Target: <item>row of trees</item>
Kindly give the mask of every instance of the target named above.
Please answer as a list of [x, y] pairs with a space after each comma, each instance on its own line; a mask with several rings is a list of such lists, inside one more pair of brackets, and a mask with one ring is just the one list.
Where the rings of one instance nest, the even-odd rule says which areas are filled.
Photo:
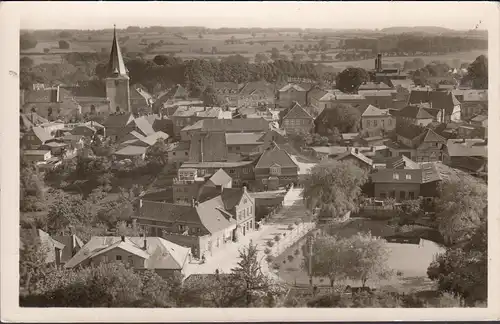
[[468, 38], [464, 37], [436, 36], [422, 36], [407, 34], [402, 34], [398, 35], [389, 35], [378, 38], [355, 38], [342, 40], [340, 46], [345, 49], [369, 49], [376, 53], [407, 53], [411, 54], [424, 53], [445, 53], [483, 49], [487, 49], [488, 43], [487, 39]]

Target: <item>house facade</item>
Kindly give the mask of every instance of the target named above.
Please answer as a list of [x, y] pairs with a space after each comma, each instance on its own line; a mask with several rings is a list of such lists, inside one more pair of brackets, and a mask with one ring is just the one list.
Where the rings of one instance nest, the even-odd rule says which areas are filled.
[[282, 108], [288, 108], [292, 106], [295, 102], [304, 107], [307, 103], [307, 90], [296, 84], [290, 83], [278, 90], [278, 106]]
[[447, 140], [430, 129], [420, 129], [416, 126], [413, 127], [407, 127], [398, 129], [396, 134], [397, 138], [397, 142], [387, 142], [387, 145], [393, 157], [402, 156], [404, 155], [412, 160], [419, 162], [427, 162], [442, 161], [443, 157], [443, 150]]
[[388, 109], [380, 109], [370, 104], [366, 109], [361, 116], [361, 129], [371, 131], [381, 130], [384, 132], [389, 132], [395, 129], [396, 125], [396, 120], [394, 116], [392, 116]]
[[297, 165], [286, 151], [276, 146], [267, 149], [256, 162], [255, 169], [255, 187], [262, 189], [274, 190], [281, 187], [296, 183], [298, 182], [298, 167]]
[[288, 112], [283, 118], [282, 123], [282, 127], [287, 134], [294, 133], [309, 133], [313, 130], [314, 126], [314, 118], [297, 103], [288, 111]]

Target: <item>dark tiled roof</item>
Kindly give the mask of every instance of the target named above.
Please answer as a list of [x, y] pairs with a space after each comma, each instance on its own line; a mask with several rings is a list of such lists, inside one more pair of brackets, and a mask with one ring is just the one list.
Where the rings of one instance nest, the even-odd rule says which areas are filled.
[[243, 188], [224, 188], [221, 195], [221, 198], [224, 204], [224, 208], [228, 211], [233, 209], [236, 205], [238, 205], [242, 198], [245, 191]]
[[294, 104], [294, 105], [283, 118], [284, 119], [306, 119], [313, 120], [313, 117], [297, 103]]
[[451, 114], [454, 106], [461, 104], [456, 98], [451, 91], [425, 91], [413, 90], [410, 94], [409, 100], [409, 104], [430, 103], [432, 108], [437, 109], [445, 109], [447, 114]]
[[167, 203], [147, 201], [142, 201], [142, 206], [139, 210], [139, 218], [155, 220], [172, 223], [191, 224], [201, 226], [206, 229], [207, 232], [211, 234], [230, 227], [235, 223], [233, 216], [223, 210], [224, 206], [222, 199], [220, 196], [200, 203], [196, 206], [179, 205]]
[[424, 127], [419, 126], [411, 124], [407, 125], [406, 125], [399, 127], [396, 128], [396, 134], [404, 137], [408, 139], [413, 139], [418, 136], [424, 133], [425, 129]]
[[225, 133], [213, 132], [214, 133], [202, 134], [195, 134], [191, 139], [191, 143], [189, 155], [189, 160], [192, 162], [207, 162], [226, 161], [228, 156], [227, 148], [226, 139]]
[[367, 90], [378, 89], [376, 90], [385, 89], [390, 89], [392, 88], [388, 85], [382, 82], [378, 83], [374, 82], [366, 82], [360, 85], [358, 90]]
[[342, 160], [349, 156], [352, 156], [356, 158], [361, 161], [370, 166], [374, 163], [373, 162], [370, 158], [367, 157], [357, 149], [355, 148], [350, 148], [349, 150], [335, 157], [335, 160]]
[[226, 140], [227, 145], [236, 145], [257, 144], [261, 144], [264, 142], [260, 139], [263, 137], [264, 133], [260, 132], [258, 133], [227, 133], [225, 134]]
[[103, 124], [106, 128], [110, 127], [114, 128], [119, 127], [123, 127], [127, 125], [129, 121], [133, 114], [127, 113], [124, 114], [117, 114], [109, 115], [106, 119]]
[[281, 149], [278, 147], [271, 147], [265, 151], [258, 160], [255, 168], [270, 168], [273, 164], [277, 164], [283, 167], [292, 167], [299, 168], [296, 164], [285, 150]]
[[426, 109], [420, 106], [416, 105], [410, 105], [398, 111], [397, 115], [401, 117], [411, 118], [418, 119], [432, 119], [433, 115]]
[[59, 242], [60, 242], [65, 245], [65, 246], [62, 252], [61, 258], [61, 262], [65, 263], [66, 262], [71, 259], [76, 252], [84, 246], [84, 244], [82, 240], [75, 235], [66, 235], [64, 236], [60, 235], [53, 236], [53, 238]]

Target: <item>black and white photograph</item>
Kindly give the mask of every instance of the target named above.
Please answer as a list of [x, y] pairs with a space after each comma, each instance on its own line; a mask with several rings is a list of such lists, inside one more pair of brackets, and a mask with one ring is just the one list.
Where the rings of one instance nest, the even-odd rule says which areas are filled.
[[[452, 315], [470, 309], [478, 319], [498, 319], [498, 281], [492, 259], [498, 260], [498, 196], [498, 173], [488, 182], [488, 156], [488, 116], [493, 117], [493, 146], [499, 135], [494, 125], [498, 121], [498, 6], [493, 3], [469, 2], [203, 2], [61, 2], [8, 3], [1, 11], [18, 9], [10, 51], [14, 58], [2, 72], [9, 81], [9, 104], [2, 105], [3, 122], [2, 141], [12, 146], [2, 152], [2, 204], [2, 222], [9, 218], [9, 227], [2, 223], [2, 271], [10, 265], [15, 276], [2, 275], [2, 300], [16, 306], [16, 313], [60, 310], [70, 318], [72, 308], [87, 322], [109, 308], [106, 319], [141, 321], [137, 310], [147, 308], [144, 316], [163, 309], [161, 321], [169, 320], [168, 311], [183, 312], [186, 321], [202, 309], [258, 309], [235, 314], [233, 320], [248, 320], [262, 312], [279, 311], [289, 321], [292, 314], [314, 314], [321, 311], [359, 313], [355, 308], [385, 308], [380, 312], [419, 308], [430, 320], [444, 308]], [[494, 197], [488, 210], [488, 185]]]

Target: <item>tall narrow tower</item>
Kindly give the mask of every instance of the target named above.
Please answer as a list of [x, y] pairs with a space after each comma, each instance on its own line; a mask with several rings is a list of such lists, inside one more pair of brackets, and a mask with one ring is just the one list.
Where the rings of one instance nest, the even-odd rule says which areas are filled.
[[130, 101], [129, 78], [127, 69], [124, 63], [116, 34], [116, 27], [114, 27], [113, 41], [112, 44], [109, 62], [107, 67], [106, 90], [106, 95], [110, 102], [110, 113], [119, 112], [131, 112]]

